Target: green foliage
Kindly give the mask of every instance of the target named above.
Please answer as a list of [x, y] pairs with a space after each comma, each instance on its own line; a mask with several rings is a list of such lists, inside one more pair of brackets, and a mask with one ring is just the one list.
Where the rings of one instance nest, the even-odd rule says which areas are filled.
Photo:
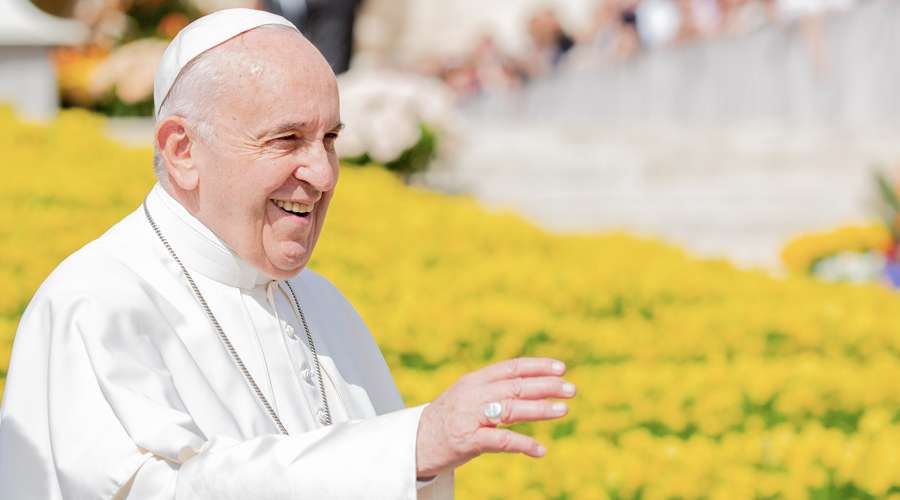
[[189, 1], [185, 0], [145, 0], [133, 2], [126, 12], [131, 22], [128, 33], [122, 42], [126, 43], [142, 38], [160, 35], [158, 28], [162, 19], [171, 14], [181, 14], [191, 20], [201, 17], [202, 13]]
[[900, 198], [886, 175], [881, 171], [876, 171], [875, 178], [878, 190], [882, 200], [888, 208], [888, 212], [886, 215], [886, 224], [890, 230], [895, 241], [900, 240], [900, 230], [895, 222], [900, 212]]
[[153, 116], [154, 111], [153, 96], [136, 103], [128, 103], [124, 102], [118, 98], [114, 88], [105, 95], [90, 106], [90, 110], [98, 112], [111, 117], [148, 117]]

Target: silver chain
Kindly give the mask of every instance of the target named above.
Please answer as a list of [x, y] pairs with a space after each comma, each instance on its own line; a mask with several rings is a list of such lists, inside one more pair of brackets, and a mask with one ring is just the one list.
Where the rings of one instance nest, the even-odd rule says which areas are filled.
[[[288, 431], [249, 371], [208, 305], [204, 297], [188, 271], [158, 227], [148, 209], [145, 200], [142, 206], [147, 220], [159, 239], [165, 247], [172, 258], [178, 265], [186, 279], [192, 291], [228, 353], [259, 401], [275, 424], [281, 434], [288, 435]], [[292, 287], [289, 282], [285, 281], [291, 296], [293, 307], [300, 317], [313, 358], [319, 384], [325, 419], [321, 423], [328, 425], [332, 425], [332, 419], [327, 399], [320, 363], [312, 336], [300, 304]]]
[[290, 282], [284, 281], [290, 293], [295, 309], [298, 313], [304, 328], [309, 347], [313, 356], [323, 407], [325, 418], [324, 425], [331, 425], [332, 419], [329, 406], [327, 400], [326, 390], [324, 385], [322, 372], [314, 341], [307, 323], [305, 316]]

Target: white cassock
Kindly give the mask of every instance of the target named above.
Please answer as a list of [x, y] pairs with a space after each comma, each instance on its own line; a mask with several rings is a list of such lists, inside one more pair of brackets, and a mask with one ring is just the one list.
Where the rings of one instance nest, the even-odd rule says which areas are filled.
[[319, 356], [333, 426], [320, 423], [321, 401], [311, 352], [284, 283], [267, 278], [241, 259], [158, 185], [146, 201], [152, 216], [192, 275], [221, 326], [289, 433], [282, 435], [227, 352], [173, 260], [139, 209], [64, 261], [41, 286], [23, 316], [16, 335], [0, 418], [0, 500], [126, 499], [295, 500], [324, 499], [452, 499], [453, 473], [443, 474], [430, 483], [416, 483], [415, 447], [418, 422], [424, 406], [405, 409], [380, 350], [357, 313], [332, 284], [309, 269], [290, 280], [305, 314]]

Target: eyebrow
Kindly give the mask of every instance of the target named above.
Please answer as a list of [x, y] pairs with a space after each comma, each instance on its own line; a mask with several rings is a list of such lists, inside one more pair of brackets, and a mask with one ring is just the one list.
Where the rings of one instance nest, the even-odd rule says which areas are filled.
[[[307, 126], [307, 122], [302, 122], [290, 121], [288, 122], [284, 122], [271, 129], [257, 135], [257, 139], [261, 139], [268, 136], [273, 136], [297, 130], [304, 130]], [[345, 124], [341, 121], [329, 131], [333, 133], [339, 132], [345, 128]]]

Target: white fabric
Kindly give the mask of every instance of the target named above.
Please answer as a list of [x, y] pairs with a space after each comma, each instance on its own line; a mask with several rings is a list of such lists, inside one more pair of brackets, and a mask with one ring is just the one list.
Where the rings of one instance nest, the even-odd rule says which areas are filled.
[[453, 497], [452, 472], [418, 489], [415, 476], [415, 438], [423, 406], [405, 409], [377, 345], [353, 308], [326, 279], [307, 269], [291, 280], [318, 348], [334, 426], [322, 427], [316, 415], [320, 402], [304, 331], [287, 297], [285, 283], [271, 280], [234, 255], [218, 238], [157, 185], [146, 201], [153, 216], [190, 272], [251, 373], [291, 434], [281, 436], [227, 353], [175, 264], [150, 228], [140, 208], [96, 240], [66, 259], [40, 288], [24, 313], [16, 336], [0, 416], [0, 499], [127, 499], [132, 500], [215, 499], [445, 499]]
[[293, 24], [282, 16], [259, 10], [244, 8], [235, 8], [218, 11], [195, 20], [180, 31], [167, 47], [156, 70], [154, 85], [154, 116], [158, 115], [161, 106], [183, 68], [192, 60], [204, 52], [242, 33], [264, 25], [281, 25], [297, 29]]

